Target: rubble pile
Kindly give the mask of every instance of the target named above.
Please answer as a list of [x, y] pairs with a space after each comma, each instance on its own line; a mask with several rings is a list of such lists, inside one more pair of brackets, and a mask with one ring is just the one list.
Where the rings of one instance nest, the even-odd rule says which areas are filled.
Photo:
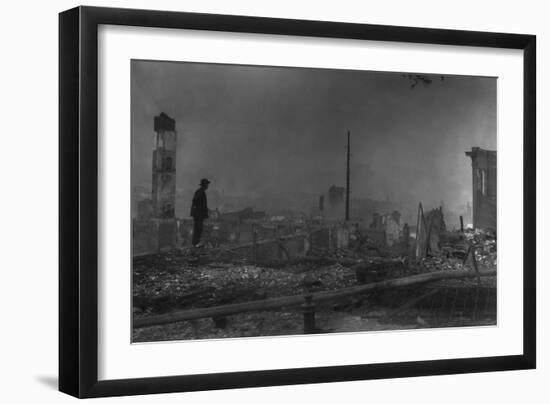
[[[496, 238], [494, 234], [480, 230], [468, 230], [464, 232], [443, 230], [439, 234], [437, 249], [428, 248], [424, 258], [415, 258], [413, 248], [384, 248], [376, 246], [366, 239], [351, 244], [349, 248], [311, 249], [306, 256], [272, 262], [257, 262], [242, 257], [225, 248], [176, 249], [166, 253], [135, 257], [133, 264], [133, 301], [134, 319], [177, 310], [187, 310], [260, 300], [285, 296], [302, 295], [323, 291], [337, 290], [357, 285], [428, 272], [489, 270], [496, 269]], [[299, 334], [303, 332], [303, 321], [300, 309], [265, 313], [243, 313], [229, 316], [230, 327], [218, 327], [208, 318], [134, 330], [134, 341]], [[318, 308], [321, 318], [329, 323], [338, 307], [348, 314], [355, 311], [365, 318], [372, 318], [363, 312], [391, 310], [427, 292], [423, 289], [408, 288], [368, 293], [364, 298], [341, 302]], [[440, 281], [432, 285], [439, 291], [429, 299], [433, 303], [423, 315], [424, 319], [436, 307], [457, 294], [464, 297], [459, 306], [466, 307], [469, 303], [467, 292], [454, 292], [455, 288], [471, 287], [493, 289], [496, 285], [495, 277], [475, 278]], [[407, 323], [418, 308], [412, 307], [402, 312]], [[384, 327], [394, 327], [395, 317], [385, 318]], [[483, 291], [486, 301], [489, 292]], [[476, 305], [478, 297], [472, 297]]]
[[[474, 230], [468, 230], [463, 233], [459, 232], [449, 232], [443, 235], [441, 248], [438, 253], [430, 253], [427, 257], [420, 260], [410, 269], [419, 272], [429, 272], [446, 270], [472, 271], [476, 270], [476, 264], [478, 270], [492, 270], [497, 268], [497, 262], [496, 239], [493, 233], [478, 229]], [[481, 280], [482, 284], [495, 284], [495, 278], [485, 278]], [[474, 279], [455, 281], [453, 282], [469, 283], [478, 282]], [[475, 255], [475, 265], [472, 258], [470, 248]]]
[[326, 266], [316, 266], [309, 264], [295, 265], [277, 269], [244, 263], [211, 262], [197, 265], [186, 259], [184, 255], [171, 255], [160, 254], [136, 260], [134, 264], [133, 291], [135, 315], [144, 315], [177, 309], [204, 307], [290, 295], [304, 294], [324, 290], [334, 290], [355, 285], [355, 276], [353, 270], [337, 263]]

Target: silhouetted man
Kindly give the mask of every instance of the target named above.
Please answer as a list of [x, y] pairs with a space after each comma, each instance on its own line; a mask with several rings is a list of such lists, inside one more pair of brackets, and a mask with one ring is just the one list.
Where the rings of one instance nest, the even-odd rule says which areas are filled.
[[191, 212], [190, 215], [194, 218], [193, 237], [192, 244], [196, 247], [200, 247], [200, 241], [203, 229], [203, 223], [204, 219], [208, 218], [208, 210], [206, 192], [205, 192], [208, 188], [210, 182], [206, 179], [202, 179], [200, 182], [200, 187], [195, 193], [192, 202]]

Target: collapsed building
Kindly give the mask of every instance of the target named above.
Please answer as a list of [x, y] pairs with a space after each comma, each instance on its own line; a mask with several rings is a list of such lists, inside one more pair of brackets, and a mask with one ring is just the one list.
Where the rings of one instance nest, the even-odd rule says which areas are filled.
[[[268, 222], [266, 212], [262, 211], [254, 211], [252, 208], [248, 207], [239, 211], [227, 212], [221, 212], [217, 209], [211, 210], [209, 214], [209, 219], [204, 225], [203, 234], [203, 238], [213, 245], [217, 246], [223, 244], [249, 243], [253, 240], [255, 231], [261, 234], [268, 234], [275, 237], [275, 234], [285, 234], [286, 226], [282, 224], [274, 225]], [[185, 246], [191, 244], [193, 225], [192, 219], [178, 219], [178, 246]]]
[[[212, 211], [205, 228], [206, 249], [184, 249], [157, 261], [172, 266], [182, 261], [184, 269], [173, 278], [170, 270], [161, 272], [160, 281], [148, 276], [145, 291], [154, 290], [154, 303], [165, 302], [171, 316], [138, 315], [133, 327], [143, 328], [175, 321], [173, 308], [188, 305], [188, 310], [177, 312], [180, 321], [210, 317], [216, 329], [228, 329], [227, 317], [251, 312], [276, 311], [286, 313], [295, 306], [303, 312], [304, 333], [326, 332], [315, 325], [315, 311], [327, 318], [327, 311], [357, 313], [363, 300], [367, 301], [365, 313], [353, 316], [379, 325], [388, 324], [394, 330], [400, 315], [409, 327], [419, 327], [496, 324], [496, 246], [494, 234], [483, 229], [496, 229], [496, 152], [474, 148], [465, 154], [472, 158], [473, 182], [473, 229], [447, 230], [443, 206], [425, 211], [419, 203], [416, 226], [402, 223], [402, 217], [412, 219], [404, 210], [393, 208], [390, 201], [364, 201], [358, 214], [350, 216], [348, 193], [343, 216], [344, 194], [349, 188], [333, 186], [329, 189], [327, 205], [323, 195], [308, 219], [293, 212], [276, 217], [249, 208], [228, 212]], [[152, 199], [139, 202], [137, 216], [134, 222], [134, 253], [139, 247], [152, 253], [170, 247], [189, 245], [193, 226], [189, 219], [175, 219], [173, 210], [175, 169], [168, 158], [175, 158], [175, 125], [169, 126], [174, 134], [174, 153], [162, 146], [158, 131], [154, 150]], [[191, 281], [200, 286], [187, 293], [179, 291], [159, 297], [158, 290], [169, 290], [171, 282], [186, 289]], [[207, 300], [207, 307], [194, 307], [194, 298]], [[193, 322], [190, 333], [196, 339], [198, 326]], [[176, 242], [173, 234], [174, 222], [178, 230]], [[158, 288], [151, 288], [151, 279], [158, 283]], [[276, 271], [285, 265], [293, 270]], [[253, 323], [263, 327], [263, 318]], [[239, 334], [245, 328], [232, 326]], [[157, 270], [157, 265], [149, 265], [146, 269]], [[363, 220], [372, 217], [370, 224]], [[279, 314], [274, 321], [282, 321]]]
[[395, 210], [385, 213], [378, 213], [376, 212], [372, 214], [372, 221], [367, 228], [361, 230], [371, 241], [382, 247], [393, 247], [399, 244], [408, 245], [409, 232], [407, 223], [401, 225], [401, 212]]
[[342, 205], [343, 205], [344, 202], [345, 188], [340, 186], [332, 185], [329, 189], [328, 193], [329, 197], [329, 204], [331, 208], [336, 208]]
[[426, 257], [430, 253], [435, 253], [439, 252], [440, 238], [442, 232], [446, 230], [442, 207], [433, 209], [425, 215], [421, 202], [418, 209], [418, 215], [416, 229], [416, 241], [414, 249], [414, 255], [416, 259], [421, 259]]
[[[351, 212], [354, 220], [342, 222], [340, 212], [345, 196], [345, 188], [333, 184], [328, 190], [328, 204], [322, 194], [319, 198], [318, 206], [309, 220], [302, 221], [287, 219], [273, 221], [264, 211], [255, 211], [251, 208], [228, 212], [212, 211], [211, 218], [205, 225], [205, 238], [211, 242], [212, 246], [245, 244], [292, 237], [302, 240], [298, 249], [301, 254], [316, 248], [329, 250], [347, 248], [355, 233], [361, 233], [381, 248], [408, 247], [410, 242], [410, 229], [407, 223], [401, 223], [401, 214], [390, 201], [354, 200]], [[154, 144], [152, 154], [152, 180], [151, 197], [137, 202], [137, 213], [133, 221], [133, 254], [138, 255], [158, 252], [189, 245], [192, 233], [192, 222], [188, 219], [176, 219], [175, 214], [176, 186], [176, 144], [177, 140], [175, 120], [162, 113], [154, 118]], [[472, 214], [474, 227], [494, 231], [496, 227], [496, 152], [475, 147], [465, 154], [472, 159], [473, 193]], [[428, 252], [437, 252], [440, 232], [444, 230], [443, 212], [441, 208], [432, 210], [425, 215], [420, 205], [415, 232], [416, 245], [410, 252], [418, 258], [425, 257]], [[372, 217], [372, 223], [366, 224], [366, 217]], [[338, 210], [338, 218], [333, 217]]]
[[[475, 231], [495, 233], [497, 224], [497, 158], [496, 151], [487, 150], [473, 146], [471, 150], [464, 153], [471, 158], [472, 166], [472, 204], [466, 203], [466, 214], [467, 218], [471, 217]], [[426, 214], [423, 210], [422, 204], [419, 203], [414, 252], [415, 259], [423, 259], [429, 254], [436, 254], [440, 253], [441, 238], [448, 235], [443, 215], [443, 207], [433, 209]]]

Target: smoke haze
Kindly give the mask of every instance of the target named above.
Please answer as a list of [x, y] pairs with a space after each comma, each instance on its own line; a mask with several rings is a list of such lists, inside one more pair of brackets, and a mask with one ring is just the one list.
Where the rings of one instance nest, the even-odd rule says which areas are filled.
[[186, 216], [188, 204], [201, 178], [206, 177], [212, 181], [208, 192], [215, 196], [210, 203], [219, 205], [233, 197], [247, 197], [266, 206], [252, 206], [259, 210], [283, 208], [282, 204], [291, 203], [301, 207], [316, 205], [318, 196], [327, 192], [330, 185], [345, 185], [346, 131], [351, 131], [351, 182], [352, 198], [391, 199], [412, 207], [421, 201], [427, 206], [438, 206], [442, 202], [452, 210], [471, 200], [471, 160], [463, 153], [473, 146], [496, 150], [496, 102], [497, 78], [482, 77], [426, 75], [432, 83], [412, 86], [413, 82], [401, 73], [270, 67], [133, 60], [132, 65], [132, 184], [150, 187], [153, 131], [153, 118], [163, 111], [175, 120], [178, 137], [176, 174], [179, 197], [176, 209], [177, 216]]

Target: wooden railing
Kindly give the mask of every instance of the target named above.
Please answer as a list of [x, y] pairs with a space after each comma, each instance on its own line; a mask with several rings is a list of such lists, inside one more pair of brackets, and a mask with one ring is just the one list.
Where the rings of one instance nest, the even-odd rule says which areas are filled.
[[428, 283], [443, 280], [496, 276], [496, 270], [470, 271], [448, 270], [421, 274], [386, 280], [332, 291], [325, 291], [302, 295], [286, 296], [262, 300], [187, 310], [176, 311], [164, 314], [142, 317], [134, 319], [133, 328], [141, 328], [203, 318], [212, 318], [217, 321], [231, 315], [249, 312], [270, 311], [277, 311], [287, 308], [302, 306], [304, 313], [304, 333], [314, 332], [314, 320], [315, 304], [323, 302], [356, 296], [366, 292]]

